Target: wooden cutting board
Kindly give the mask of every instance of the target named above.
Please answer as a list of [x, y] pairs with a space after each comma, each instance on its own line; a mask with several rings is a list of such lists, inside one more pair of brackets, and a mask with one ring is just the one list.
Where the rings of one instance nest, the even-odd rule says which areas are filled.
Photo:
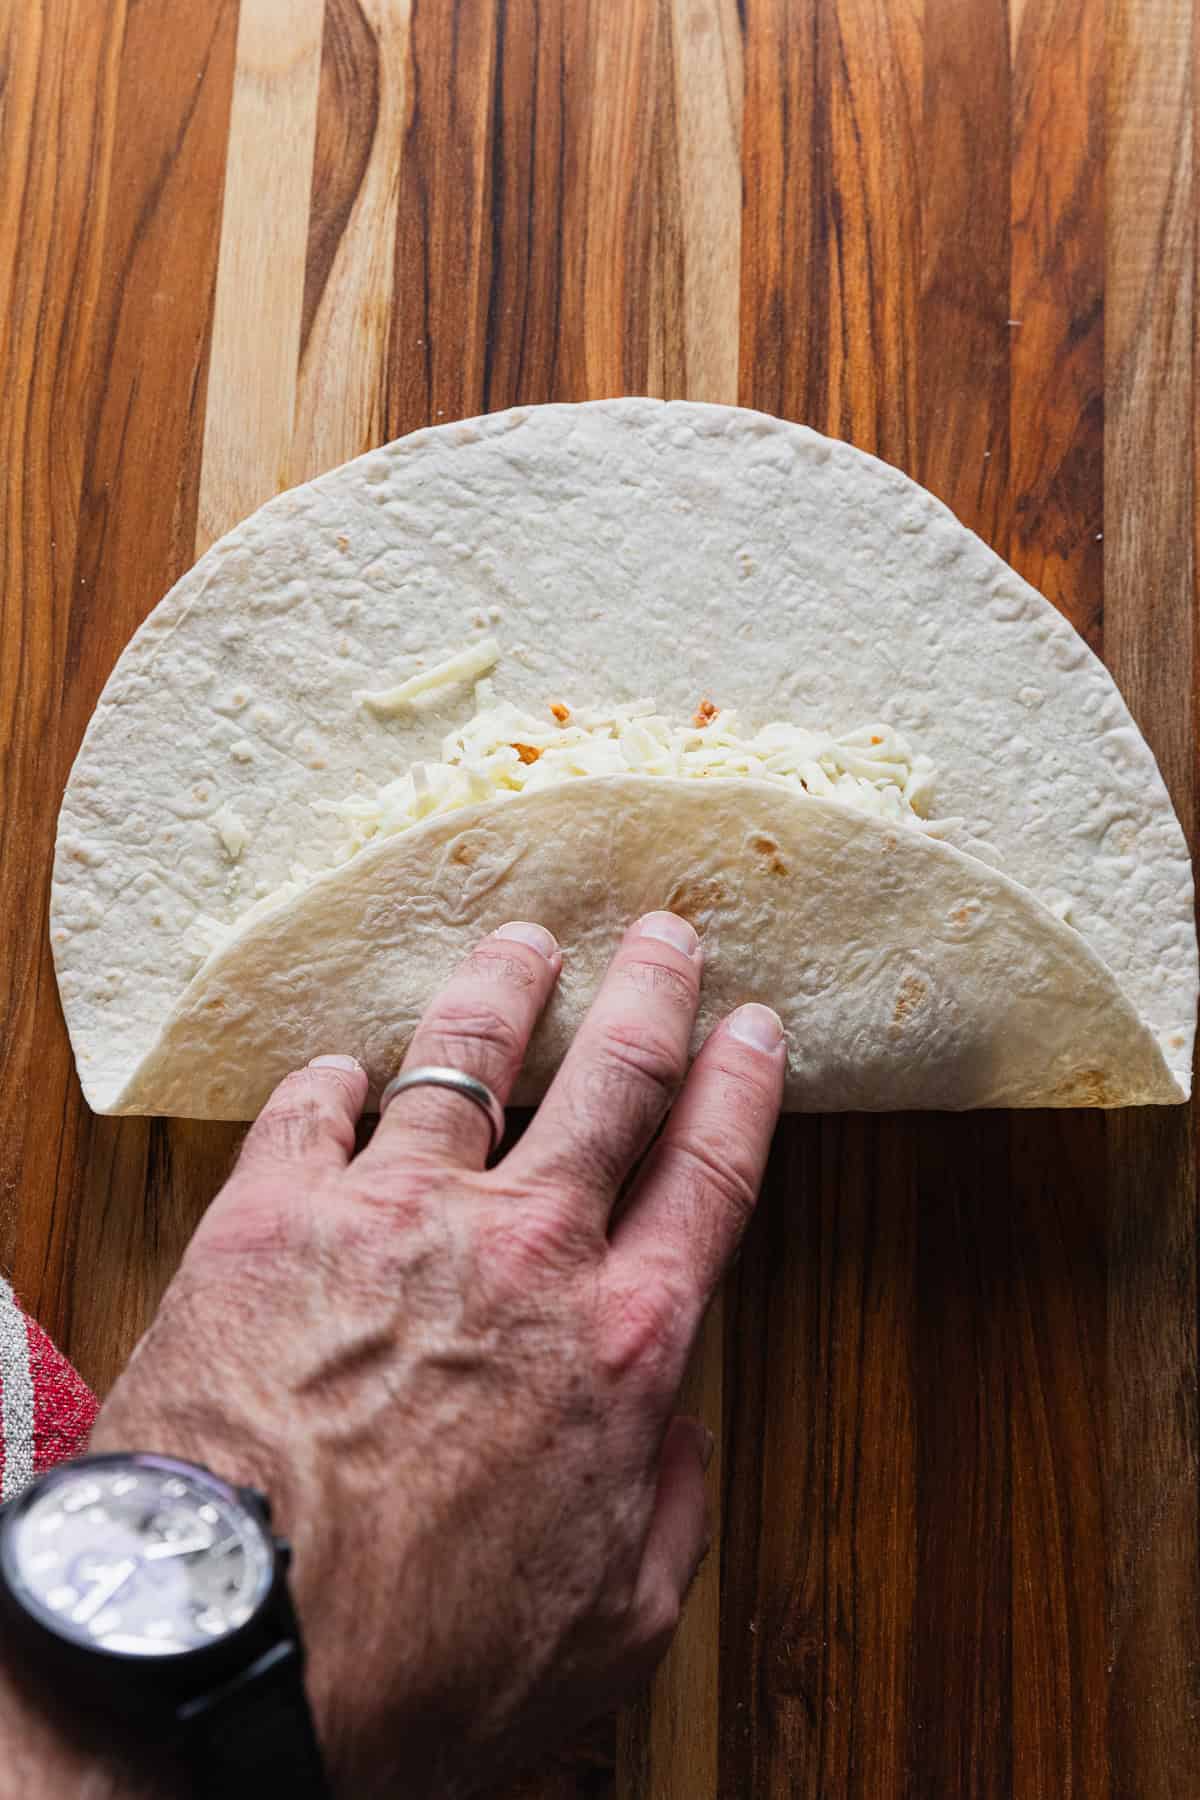
[[[229, 1128], [91, 1118], [80, 1102], [57, 1004], [43, 921], [56, 801], [90, 710], [120, 647], [194, 553], [275, 490], [409, 428], [512, 404], [633, 392], [748, 403], [846, 437], [922, 479], [1050, 596], [1108, 662], [1157, 754], [1187, 829], [1195, 827], [1193, 592], [1196, 26], [1186, 0], [524, 0], [145, 0], [0, 0], [0, 376], [3, 1025], [2, 1266], [94, 1384], [108, 1386], [144, 1325], [238, 1139]], [[721, 1532], [672, 1657], [647, 1696], [525, 1784], [526, 1797], [621, 1796], [623, 1800], [1186, 1796], [1200, 1784], [1196, 1203], [1189, 1113], [808, 1119], [784, 1124], [758, 1218], [701, 1347], [692, 1396], [721, 1435], [712, 1481]]]

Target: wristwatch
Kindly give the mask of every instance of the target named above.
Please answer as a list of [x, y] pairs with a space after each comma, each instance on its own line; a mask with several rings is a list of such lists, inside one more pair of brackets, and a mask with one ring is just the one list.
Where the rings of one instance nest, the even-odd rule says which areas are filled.
[[0, 1617], [4, 1652], [76, 1703], [133, 1723], [137, 1734], [172, 1745], [198, 1796], [243, 1800], [275, 1790], [295, 1800], [329, 1800], [328, 1785], [303, 1683], [304, 1649], [287, 1585], [290, 1546], [271, 1534], [268, 1500], [254, 1489], [232, 1486], [202, 1466], [152, 1453], [92, 1454], [58, 1465], [0, 1508]]

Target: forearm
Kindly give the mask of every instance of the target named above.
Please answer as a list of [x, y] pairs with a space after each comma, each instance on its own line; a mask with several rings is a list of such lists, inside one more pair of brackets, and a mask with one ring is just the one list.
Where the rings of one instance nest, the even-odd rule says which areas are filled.
[[68, 1695], [41, 1697], [19, 1672], [0, 1666], [0, 1800], [180, 1800], [181, 1785], [162, 1758], [133, 1741], [123, 1742], [102, 1724], [81, 1718]]

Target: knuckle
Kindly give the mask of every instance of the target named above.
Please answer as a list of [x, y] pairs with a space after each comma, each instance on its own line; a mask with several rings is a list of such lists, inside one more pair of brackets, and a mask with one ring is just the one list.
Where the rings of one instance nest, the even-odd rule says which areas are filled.
[[268, 1177], [239, 1165], [201, 1220], [185, 1252], [182, 1266], [194, 1272], [223, 1264], [231, 1258], [237, 1263], [275, 1268], [319, 1235], [322, 1221], [336, 1209], [340, 1192], [336, 1178], [311, 1179], [300, 1172], [282, 1177]]
[[424, 1157], [407, 1149], [402, 1160], [354, 1164], [347, 1193], [363, 1229], [370, 1231], [382, 1220], [391, 1231], [398, 1226], [412, 1227], [440, 1196], [446, 1177], [445, 1165], [436, 1159]]
[[718, 1079], [719, 1102], [723, 1111], [748, 1129], [756, 1128], [768, 1115], [773, 1119], [778, 1110], [778, 1102], [775, 1096], [776, 1080], [768, 1062], [761, 1055], [748, 1051], [744, 1059], [730, 1060], [725, 1044], [715, 1060], [715, 1074]]
[[503, 984], [520, 989], [532, 986], [536, 980], [533, 964], [538, 952], [530, 950], [527, 958], [508, 945], [503, 948], [494, 941], [480, 946], [468, 955], [462, 968], [476, 979]]
[[332, 1126], [337, 1129], [341, 1138], [353, 1142], [353, 1127], [340, 1110], [332, 1106], [329, 1091], [310, 1078], [307, 1071], [299, 1071], [285, 1079], [248, 1133], [243, 1146], [242, 1159], [252, 1161], [259, 1156], [297, 1158], [309, 1151], [319, 1136]]
[[694, 1011], [698, 996], [698, 981], [667, 965], [643, 958], [631, 957], [619, 964], [617, 973], [620, 981], [642, 995], [654, 997], [682, 1010]]
[[616, 1384], [636, 1373], [656, 1379], [673, 1390], [676, 1365], [690, 1334], [692, 1308], [681, 1286], [665, 1273], [657, 1273], [635, 1285], [610, 1291], [601, 1305], [599, 1358], [604, 1375]]
[[558, 1193], [537, 1194], [525, 1186], [518, 1195], [508, 1195], [489, 1188], [489, 1198], [498, 1203], [483, 1231], [492, 1267], [499, 1276], [522, 1288], [545, 1276], [561, 1279], [565, 1271], [594, 1263], [604, 1250], [604, 1235], [590, 1227], [584, 1218], [564, 1207]]
[[715, 1205], [720, 1211], [734, 1218], [740, 1231], [747, 1224], [757, 1204], [758, 1185], [749, 1169], [735, 1139], [693, 1135], [687, 1139], [678, 1141], [671, 1146], [671, 1153], [695, 1190], [702, 1205], [709, 1209]]
[[598, 1048], [597, 1065], [601, 1079], [621, 1087], [634, 1086], [650, 1090], [664, 1108], [674, 1096], [683, 1070], [686, 1051], [659, 1031], [643, 1024], [622, 1022], [609, 1025]]
[[430, 1033], [437, 1055], [453, 1065], [466, 1067], [486, 1080], [510, 1069], [520, 1062], [524, 1049], [524, 1035], [514, 1020], [501, 1009], [476, 1000], [456, 1000], [451, 998], [442, 1002], [430, 1023]]

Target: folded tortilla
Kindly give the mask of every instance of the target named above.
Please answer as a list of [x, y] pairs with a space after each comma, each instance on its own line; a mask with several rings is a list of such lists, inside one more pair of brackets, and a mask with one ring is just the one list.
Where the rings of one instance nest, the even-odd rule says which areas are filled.
[[[275, 499], [215, 545], [153, 611], [114, 669], [85, 737], [60, 812], [50, 924], [60, 990], [85, 1093], [95, 1110], [246, 1119], [287, 1069], [324, 1050], [357, 1053], [377, 1090], [397, 1066], [424, 1004], [471, 943], [507, 918], [536, 917], [557, 933], [567, 955], [559, 991], [535, 1040], [520, 1099], [538, 1097], [578, 1024], [624, 926], [644, 909], [667, 905], [691, 917], [706, 940], [705, 994], [696, 1042], [726, 1008], [750, 998], [776, 1005], [789, 1032], [788, 1106], [805, 1110], [1143, 1104], [1187, 1098], [1198, 986], [1190, 859], [1160, 774], [1107, 672], [1056, 611], [930, 495], [884, 463], [797, 426], [738, 409], [636, 399], [515, 411], [417, 433]], [[840, 732], [876, 718], [927, 754], [937, 772], [937, 814], [966, 822], [954, 841], [770, 779], [611, 772], [455, 806], [345, 851], [345, 802], [438, 759], [472, 708], [472, 682], [497, 650], [496, 688], [530, 712], [652, 699], [665, 715], [688, 720], [703, 695], [754, 727], [787, 720]]]

